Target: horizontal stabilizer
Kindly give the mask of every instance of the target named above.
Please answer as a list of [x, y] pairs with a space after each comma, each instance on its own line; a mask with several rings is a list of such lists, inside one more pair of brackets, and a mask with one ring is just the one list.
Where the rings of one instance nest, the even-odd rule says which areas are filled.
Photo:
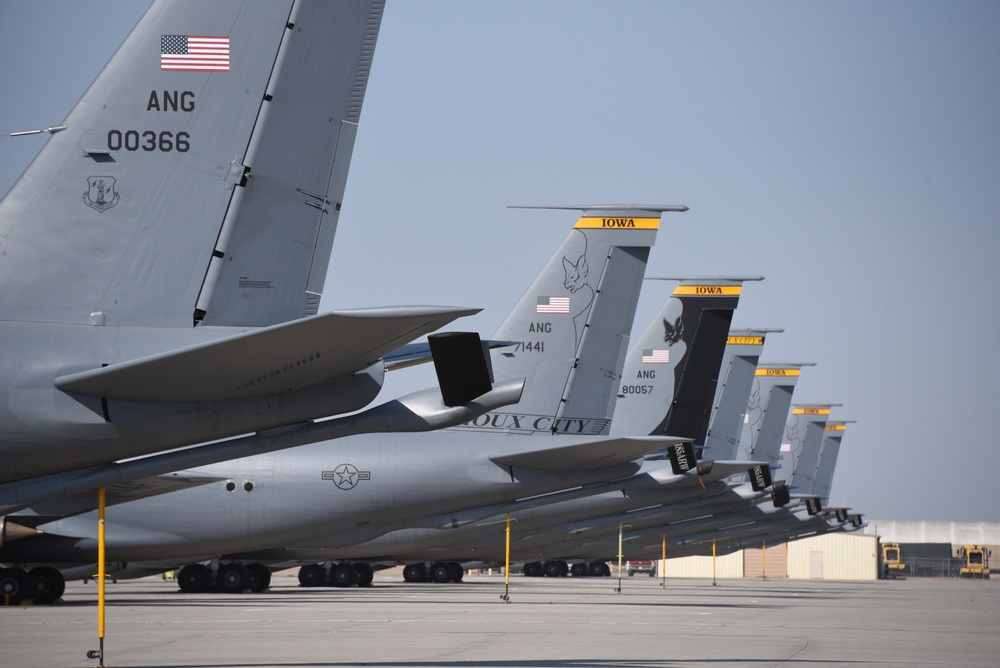
[[[430, 344], [426, 341], [407, 344], [384, 356], [383, 361], [387, 372], [426, 363], [431, 361], [431, 355]], [[515, 346], [519, 342], [489, 339], [482, 342], [492, 350], [496, 348]]]
[[61, 390], [89, 396], [133, 401], [176, 402], [227, 400], [268, 396], [321, 384], [363, 370], [401, 345], [448, 324], [457, 318], [476, 313], [479, 309], [451, 307], [415, 307], [390, 307], [337, 311], [254, 330], [217, 340], [105, 367], [59, 377], [54, 384]]
[[712, 462], [712, 473], [716, 476], [726, 477], [742, 473], [747, 473], [748, 469], [755, 468], [766, 468], [766, 463], [759, 461], [733, 460], [716, 460]]
[[[543, 470], [568, 471], [602, 468], [620, 465], [640, 458], [649, 453], [686, 440], [666, 436], [662, 437], [631, 437], [590, 439], [566, 445], [538, 449], [533, 451], [494, 456], [490, 458], [496, 464]], [[559, 436], [559, 441], [569, 438]]]

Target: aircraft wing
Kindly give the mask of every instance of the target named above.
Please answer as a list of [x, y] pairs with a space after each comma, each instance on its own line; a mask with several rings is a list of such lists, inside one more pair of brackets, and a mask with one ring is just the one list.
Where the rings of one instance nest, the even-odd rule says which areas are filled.
[[[543, 470], [570, 471], [609, 467], [626, 463], [640, 458], [649, 453], [676, 443], [687, 442], [691, 439], [665, 436], [661, 437], [638, 437], [594, 438], [565, 445], [537, 449], [531, 451], [494, 456], [490, 458], [496, 464]], [[568, 437], [556, 436], [555, 440], [562, 440]]]
[[[159, 495], [183, 489], [226, 480], [225, 478], [194, 471], [179, 471], [172, 473], [110, 485], [106, 489], [106, 505], [110, 507], [125, 502]], [[31, 508], [31, 515], [18, 515], [14, 518], [17, 523], [36, 526], [42, 522], [33, 519], [36, 515], [43, 517], [47, 521], [88, 512], [97, 509], [97, 493], [92, 490], [86, 492], [73, 494], [36, 505]]]
[[183, 402], [238, 399], [271, 395], [321, 384], [363, 370], [404, 343], [442, 327], [459, 317], [477, 313], [479, 309], [452, 307], [387, 307], [338, 311], [253, 330], [217, 340], [104, 367], [63, 376], [55, 380], [56, 387], [63, 391], [101, 398], [158, 402]]

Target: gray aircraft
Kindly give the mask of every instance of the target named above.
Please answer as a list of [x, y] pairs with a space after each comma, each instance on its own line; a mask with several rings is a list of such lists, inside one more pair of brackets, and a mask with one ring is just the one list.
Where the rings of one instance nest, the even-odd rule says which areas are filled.
[[[775, 483], [774, 504], [755, 504], [751, 507], [713, 515], [710, 519], [669, 524], [656, 530], [666, 531], [671, 546], [686, 548], [682, 551], [672, 550], [673, 554], [704, 554], [714, 540], [723, 542], [716, 549], [738, 549], [749, 541], [758, 544], [762, 538], [772, 542], [830, 529], [823, 518], [817, 497], [811, 493], [826, 437], [826, 426], [833, 404], [795, 405], [784, 427], [779, 456], [779, 471], [784, 484]], [[642, 535], [633, 535], [631, 550], [636, 553], [649, 554], [659, 548], [659, 543], [640, 546]], [[824, 466], [825, 485], [832, 479], [832, 466]], [[842, 438], [842, 428], [831, 431]], [[762, 458], [769, 458], [769, 452], [764, 452]], [[830, 447], [831, 455], [836, 448]]]
[[[232, 447], [157, 459], [133, 467], [115, 465], [118, 460], [295, 424], [362, 408], [377, 395], [398, 347], [477, 309], [450, 307], [390, 307], [317, 313], [382, 13], [381, 1], [237, 0], [173, 2], [155, 1], [61, 126], [49, 128], [51, 139], [0, 204], [0, 378], [5, 392], [0, 408], [0, 514], [118, 481], [237, 456]], [[3, 519], [0, 543], [21, 535], [19, 528]], [[281, 438], [271, 438], [269, 447], [284, 447]], [[405, 348], [397, 362], [413, 361]]]
[[[717, 552], [722, 554], [750, 546], [755, 548], [765, 539], [769, 545], [799, 538], [835, 531], [855, 531], [866, 526], [862, 516], [857, 513], [850, 513], [848, 508], [828, 508], [829, 497], [822, 494], [831, 487], [837, 457], [846, 426], [854, 421], [831, 420], [826, 423], [812, 490], [804, 490], [810, 493], [792, 495], [792, 502], [783, 508], [773, 509], [763, 506], [759, 510], [765, 514], [753, 523], [736, 524], [714, 534]], [[676, 552], [680, 554], [706, 554], [710, 544], [703, 536], [701, 543], [693, 541]], [[805, 485], [792, 478], [788, 483], [793, 487], [802, 491]], [[818, 499], [818, 503], [811, 502], [814, 497]]]
[[[730, 462], [714, 462], [714, 467], [690, 471], [699, 476], [693, 480], [671, 479], [663, 468], [644, 471], [624, 481], [606, 484], [589, 497], [512, 514], [512, 548], [515, 560], [523, 560], [526, 575], [601, 575], [603, 560], [614, 554], [617, 539], [608, 539], [624, 523], [628, 528], [632, 546], [646, 536], [660, 536], [662, 524], [750, 508], [773, 497], [766, 489], [771, 476], [755, 466], [749, 482], [733, 485], [720, 479], [734, 472]], [[736, 421], [717, 413], [736, 404], [726, 395], [738, 393], [746, 404], [751, 379], [754, 391], [746, 409], [734, 409], [739, 416], [754, 413], [754, 430], [742, 432], [765, 461], [777, 461], [784, 426], [800, 365], [763, 365], [755, 369], [766, 330], [732, 332], [728, 338], [723, 365], [726, 388], [716, 396], [714, 423], [721, 427], [706, 440], [705, 452], [725, 452], [741, 434], [720, 428]], [[422, 554], [412, 551], [416, 544], [397, 532], [374, 542], [386, 544], [394, 539], [396, 551], [382, 554], [404, 555], [401, 559], [420, 559], [434, 562], [422, 575], [433, 579], [446, 573], [440, 566], [451, 561], [498, 560], [503, 556], [503, 538], [498, 517], [467, 529], [466, 540], [425, 540]], [[375, 554], [370, 545], [333, 551], [338, 558], [361, 556], [360, 549], [369, 548], [368, 556]], [[421, 572], [408, 568], [404, 575], [416, 580]], [[635, 348], [646, 349], [648, 329]], [[662, 383], [670, 374], [662, 375], [647, 382]], [[642, 396], [663, 395], [655, 389]], [[653, 416], [652, 412], [638, 410], [638, 414]], [[744, 471], [750, 462], [736, 464]], [[702, 345], [689, 338], [686, 345]], [[634, 377], [625, 375], [623, 386]], [[779, 424], [777, 431], [769, 426]]]
[[[459, 572], [452, 562], [472, 558], [486, 550], [496, 555], [505, 513], [511, 512], [516, 538], [539, 533], [541, 528], [651, 504], [674, 503], [723, 490], [719, 480], [750, 468], [753, 462], [711, 461], [696, 462], [692, 448], [667, 450], [667, 456], [643, 462], [641, 470], [631, 477], [493, 507], [451, 512], [423, 520], [423, 526], [394, 531], [359, 545], [348, 536], [331, 532], [308, 543], [249, 554], [232, 554], [231, 558], [289, 563], [298, 560], [324, 560], [325, 564], [309, 564], [300, 569], [300, 579], [304, 585], [325, 584], [324, 571], [340, 572], [350, 560], [355, 567], [367, 568], [358, 561], [409, 561], [404, 574], [409, 581], [454, 579]], [[755, 365], [765, 332], [740, 332], [729, 338], [719, 324], [729, 324], [739, 296], [745, 278], [682, 278], [670, 299], [633, 346], [625, 362], [610, 434], [662, 433], [676, 406], [683, 406], [690, 413], [700, 416], [705, 412], [697, 402], [707, 403], [714, 386], [684, 380], [686, 374], [719, 376], [719, 354], [725, 351], [723, 368], [727, 370], [727, 387], [715, 404], [729, 407], [742, 417], [742, 407], [728, 395], [737, 394], [745, 407], [754, 368], [732, 371], [734, 358]], [[703, 431], [703, 419], [692, 421], [694, 431]], [[587, 564], [573, 564], [573, 570], [587, 569]], [[424, 558], [429, 554], [431, 563], [411, 563]], [[731, 416], [721, 422], [743, 424]], [[707, 371], [708, 364], [716, 365], [716, 372]]]
[[[276, 545], [295, 545], [321, 532], [336, 531], [360, 541], [447, 511], [480, 507], [631, 475], [640, 468], [642, 455], [682, 440], [668, 437], [631, 438], [594, 435], [605, 430], [622, 360], [648, 252], [659, 226], [659, 213], [685, 207], [587, 207], [572, 232], [495, 335], [498, 340], [518, 341], [508, 349], [493, 351], [493, 369], [499, 378], [528, 372], [522, 396], [509, 412], [441, 433], [355, 437], [179, 472], [179, 476], [206, 484], [155, 496], [112, 500], [107, 522], [108, 559], [117, 562], [174, 559], [174, 565], [232, 552]], [[92, 512], [81, 512], [76, 499], [58, 499], [18, 516], [18, 523], [45, 531], [0, 548], [0, 562], [49, 564], [31, 572], [54, 580], [50, 566], [94, 561], [96, 518]], [[220, 566], [216, 581], [226, 590], [260, 587], [266, 572], [229, 562]], [[181, 583], [190, 591], [206, 586], [211, 577], [203, 568], [182, 570]], [[525, 426], [521, 429], [493, 429], [504, 421]]]

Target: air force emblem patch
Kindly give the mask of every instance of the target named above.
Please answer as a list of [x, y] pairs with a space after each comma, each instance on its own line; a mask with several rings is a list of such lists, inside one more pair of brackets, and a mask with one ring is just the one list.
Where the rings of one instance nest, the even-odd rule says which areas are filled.
[[115, 190], [115, 186], [116, 178], [108, 176], [92, 176], [88, 178], [88, 189], [83, 195], [84, 202], [90, 207], [102, 213], [106, 210], [113, 207], [118, 203], [120, 196]]

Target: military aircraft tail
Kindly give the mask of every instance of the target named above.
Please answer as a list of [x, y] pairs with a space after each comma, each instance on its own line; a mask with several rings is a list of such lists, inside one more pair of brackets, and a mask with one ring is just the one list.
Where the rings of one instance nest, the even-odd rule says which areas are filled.
[[731, 330], [727, 339], [713, 406], [713, 412], [704, 447], [701, 454], [703, 459], [724, 460], [736, 458], [739, 441], [746, 419], [746, 409], [760, 356], [767, 333], [784, 331], [779, 329], [746, 329], [742, 330]]
[[813, 485], [809, 492], [816, 495], [826, 507], [829, 503], [833, 477], [842, 441], [848, 424], [854, 421], [838, 421], [828, 421], [825, 426], [822, 447]]
[[815, 477], [826, 426], [832, 407], [840, 404], [805, 404], [794, 406], [785, 429], [785, 438], [782, 444], [782, 453], [780, 464], [782, 476], [793, 490], [807, 494], [811, 491]]
[[716, 386], [733, 312], [737, 305], [744, 280], [761, 280], [757, 277], [718, 277], [707, 278], [658, 279], [681, 281], [665, 305], [633, 346], [626, 360], [615, 407], [612, 432], [618, 434], [669, 434], [692, 438], [696, 444], [704, 444]]
[[316, 313], [326, 270], [383, 5], [382, 1], [339, 3], [332, 12], [323, 2], [224, 0], [205, 4], [156, 0], [62, 124], [50, 129], [51, 139], [0, 204], [0, 301], [4, 319], [81, 324], [190, 327], [197, 323], [262, 327]]
[[745, 414], [745, 428], [741, 431], [739, 444], [736, 459], [754, 459], [769, 462], [773, 467], [780, 459], [785, 427], [789, 414], [794, 389], [804, 364], [768, 363], [759, 365], [755, 371], [750, 395]]
[[518, 342], [513, 346], [493, 351], [493, 367], [496, 378], [527, 377], [521, 403], [481, 417], [465, 428], [522, 433], [606, 434], [611, 408], [609, 399], [616, 389], [648, 255], [660, 225], [660, 214], [670, 211], [685, 211], [685, 206], [593, 206], [551, 207], [584, 210], [573, 229], [492, 338]]

